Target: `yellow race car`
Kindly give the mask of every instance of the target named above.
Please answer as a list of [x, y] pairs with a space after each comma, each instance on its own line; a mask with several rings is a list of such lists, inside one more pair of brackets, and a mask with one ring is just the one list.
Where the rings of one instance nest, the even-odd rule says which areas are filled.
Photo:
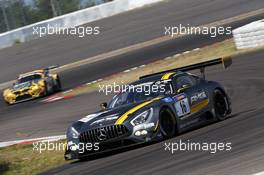
[[9, 88], [3, 91], [3, 95], [4, 99], [7, 104], [13, 104], [44, 96], [57, 92], [61, 90], [61, 84], [59, 76], [56, 74], [52, 74], [48, 71], [53, 68], [55, 67], [50, 67], [42, 70], [37, 70], [27, 73], [19, 75], [18, 79], [16, 81], [11, 88]]

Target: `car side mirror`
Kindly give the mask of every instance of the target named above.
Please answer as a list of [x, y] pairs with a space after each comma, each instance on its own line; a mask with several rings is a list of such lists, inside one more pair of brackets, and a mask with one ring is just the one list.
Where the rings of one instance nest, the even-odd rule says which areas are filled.
[[181, 88], [180, 87], [177, 91], [177, 93], [181, 93], [182, 92], [190, 87], [189, 85], [182, 85]]
[[104, 102], [100, 104], [101, 109], [106, 109], [107, 108], [107, 104], [108, 103]]

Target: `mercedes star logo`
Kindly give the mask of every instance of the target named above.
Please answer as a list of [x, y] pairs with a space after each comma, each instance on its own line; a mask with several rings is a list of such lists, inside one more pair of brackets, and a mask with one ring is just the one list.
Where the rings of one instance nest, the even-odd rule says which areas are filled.
[[97, 138], [101, 141], [105, 140], [107, 137], [106, 132], [104, 128], [100, 128], [97, 132]]

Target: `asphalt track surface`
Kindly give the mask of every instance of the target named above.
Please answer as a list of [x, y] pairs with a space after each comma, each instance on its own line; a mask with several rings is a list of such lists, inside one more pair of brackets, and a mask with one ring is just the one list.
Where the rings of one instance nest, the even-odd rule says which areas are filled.
[[22, 44], [6, 49], [0, 50], [0, 83], [15, 79], [19, 73], [25, 72], [45, 67], [56, 64], [62, 65], [93, 56], [114, 50], [159, 37], [164, 35], [164, 26], [178, 26], [179, 24], [195, 26], [205, 24], [224, 19], [255, 10], [264, 7], [264, 1], [258, 0], [185, 0], [164, 0], [166, 1], [150, 6], [152, 7], [139, 9], [118, 15], [88, 24], [85, 26], [100, 26], [101, 30], [101, 34], [97, 36], [89, 36], [84, 38], [80, 38], [72, 36], [50, 36]]
[[[224, 72], [220, 67], [213, 67], [207, 70], [207, 79], [219, 81], [226, 87], [232, 99], [233, 105], [233, 113], [231, 118], [220, 123], [216, 123], [174, 138], [170, 142], [176, 142], [180, 139], [196, 142], [206, 141], [211, 142], [232, 142], [232, 151], [213, 154], [206, 152], [178, 152], [172, 155], [164, 150], [163, 142], [141, 148], [91, 161], [68, 165], [46, 172], [49, 174], [156, 174], [248, 174], [262, 170], [264, 161], [263, 118], [264, 106], [263, 102], [264, 90], [264, 64], [263, 59], [264, 51], [234, 59], [232, 68]], [[154, 38], [163, 34], [163, 25], [170, 25], [182, 23], [195, 25], [202, 24], [229, 17], [263, 7], [264, 2], [257, 0], [248, 1], [244, 0], [229, 1], [225, 0], [205, 1], [196, 0], [187, 1], [180, 0], [166, 2], [148, 9], [141, 9], [96, 22], [102, 25], [105, 31], [100, 38], [81, 39], [77, 38], [67, 38], [60, 36], [47, 37], [0, 51], [1, 82], [13, 79], [17, 73], [58, 63], [65, 64], [115, 49]], [[96, 110], [100, 102], [105, 101], [110, 98], [97, 93], [91, 93], [67, 100], [44, 104], [38, 100], [7, 107], [0, 103], [0, 141], [64, 134], [67, 126], [88, 113]], [[200, 38], [186, 39], [170, 42], [179, 42], [175, 47], [169, 47], [168, 43], [159, 46], [160, 50], [154, 47], [135, 53], [129, 53], [118, 58], [113, 58], [107, 62], [100, 62], [63, 73], [64, 87], [69, 88], [77, 84], [98, 78], [121, 70], [137, 64], [161, 58], [167, 55], [202, 46], [214, 41], [203, 40]], [[133, 54], [136, 59], [131, 60]], [[121, 61], [121, 57], [128, 60]], [[197, 39], [201, 42], [195, 44]], [[112, 69], [113, 65], [117, 69]], [[77, 77], [81, 77], [77, 82]], [[156, 15], [154, 19], [152, 14]], [[97, 70], [95, 75], [94, 70]], [[92, 70], [88, 69], [94, 67]]]
[[[110, 98], [97, 93], [90, 93], [70, 100], [57, 102], [48, 104], [43, 104], [39, 103], [40, 100], [33, 101], [13, 106], [7, 107], [1, 100], [0, 105], [0, 141], [31, 138], [47, 136], [64, 134], [67, 127], [74, 121], [93, 111], [98, 110], [98, 104]], [[90, 64], [78, 67], [78, 68], [62, 72], [61, 76], [64, 89], [68, 89], [87, 82], [95, 80], [132, 67], [137, 66], [178, 53], [213, 43], [231, 37], [229, 36], [225, 36], [214, 38], [207, 36], [188, 36], [169, 41], [142, 49], [131, 52], [105, 60]], [[262, 13], [261, 15], [237, 22], [231, 24], [234, 28], [255, 20], [258, 19], [262, 19], [264, 16]], [[9, 71], [14, 70], [14, 71], [26, 65], [31, 65], [26, 62], [17, 66], [16, 64], [17, 69], [9, 69]], [[57, 55], [51, 55], [54, 56], [63, 55], [63, 53], [57, 53]], [[0, 51], [0, 54], [7, 51], [9, 49]], [[122, 18], [122, 16], [115, 16], [115, 18]], [[5, 72], [3, 67], [3, 71], [1, 68], [1, 74]], [[16, 51], [17, 47], [13, 47], [15, 53]], [[134, 12], [130, 12], [123, 15], [127, 15]], [[173, 6], [174, 1], [170, 2]], [[145, 14], [147, 10], [143, 9]], [[24, 47], [24, 44], [18, 47]], [[32, 52], [35, 48], [31, 48]], [[55, 51], [58, 49], [54, 49], [51, 51]], [[46, 49], [46, 53], [50, 52]], [[31, 53], [30, 51], [23, 53]], [[8, 58], [4, 60], [10, 61]], [[137, 9], [138, 13], [141, 11]], [[38, 53], [41, 54], [42, 50]], [[60, 44], [66, 44], [66, 42]], [[29, 43], [25, 43], [26, 46]]]
[[202, 174], [236, 174], [243, 175], [255, 173], [263, 170], [264, 158], [264, 117], [263, 119], [264, 105], [263, 101], [264, 95], [264, 60], [263, 62], [264, 51], [263, 51], [241, 57], [239, 58], [234, 58], [232, 67], [224, 72], [220, 66], [211, 67], [207, 69], [207, 79], [221, 82], [225, 87], [231, 97], [233, 110], [231, 117], [224, 121], [206, 126], [184, 134], [167, 141], [165, 143], [179, 143], [180, 140], [187, 142], [187, 141], [197, 143], [206, 142], [210, 143], [217, 142], [232, 143], [232, 151], [220, 151], [214, 154], [208, 152], [196, 151], [178, 151], [173, 154], [165, 150], [164, 142], [158, 143], [140, 148], [132, 149], [122, 153], [110, 155], [93, 160], [69, 164], [49, 171], [43, 174], [51, 174], [64, 175], [71, 174], [114, 175], [119, 174], [140, 175], [155, 174], [159, 175], [178, 174]]
[[[1, 100], [0, 105], [0, 141], [4, 141], [18, 139], [22, 139], [39, 137], [64, 134], [67, 127], [71, 123], [91, 112], [98, 110], [98, 104], [110, 98], [98, 93], [91, 93], [69, 100], [56, 102], [48, 104], [39, 103], [41, 99], [12, 106], [7, 106]], [[231, 36], [223, 36], [219, 38], [212, 38], [208, 36], [187, 36], [174, 40], [170, 41], [146, 48], [131, 52], [118, 56], [94, 63], [78, 67], [61, 73], [62, 85], [65, 90], [93, 80], [107, 76], [134, 66], [137, 66], [178, 53], [213, 43], [224, 39]], [[255, 18], [232, 24], [234, 26], [238, 26], [255, 19]], [[4, 132], [8, 130], [12, 132]]]

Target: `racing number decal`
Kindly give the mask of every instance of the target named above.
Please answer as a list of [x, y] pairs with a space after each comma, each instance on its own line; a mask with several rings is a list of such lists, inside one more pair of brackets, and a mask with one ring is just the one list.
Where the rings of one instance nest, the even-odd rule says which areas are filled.
[[176, 111], [178, 116], [180, 117], [190, 113], [190, 107], [188, 99], [185, 94], [181, 94], [179, 95], [178, 95], [174, 97], [173, 97], [176, 103], [175, 104]]
[[190, 113], [190, 106], [187, 98], [185, 98], [181, 100], [176, 102], [175, 105], [177, 113], [178, 116], [180, 117], [185, 115], [189, 113]]
[[185, 114], [188, 112], [186, 104], [186, 102], [187, 101], [184, 100], [180, 101], [180, 105], [182, 110], [182, 113]]

